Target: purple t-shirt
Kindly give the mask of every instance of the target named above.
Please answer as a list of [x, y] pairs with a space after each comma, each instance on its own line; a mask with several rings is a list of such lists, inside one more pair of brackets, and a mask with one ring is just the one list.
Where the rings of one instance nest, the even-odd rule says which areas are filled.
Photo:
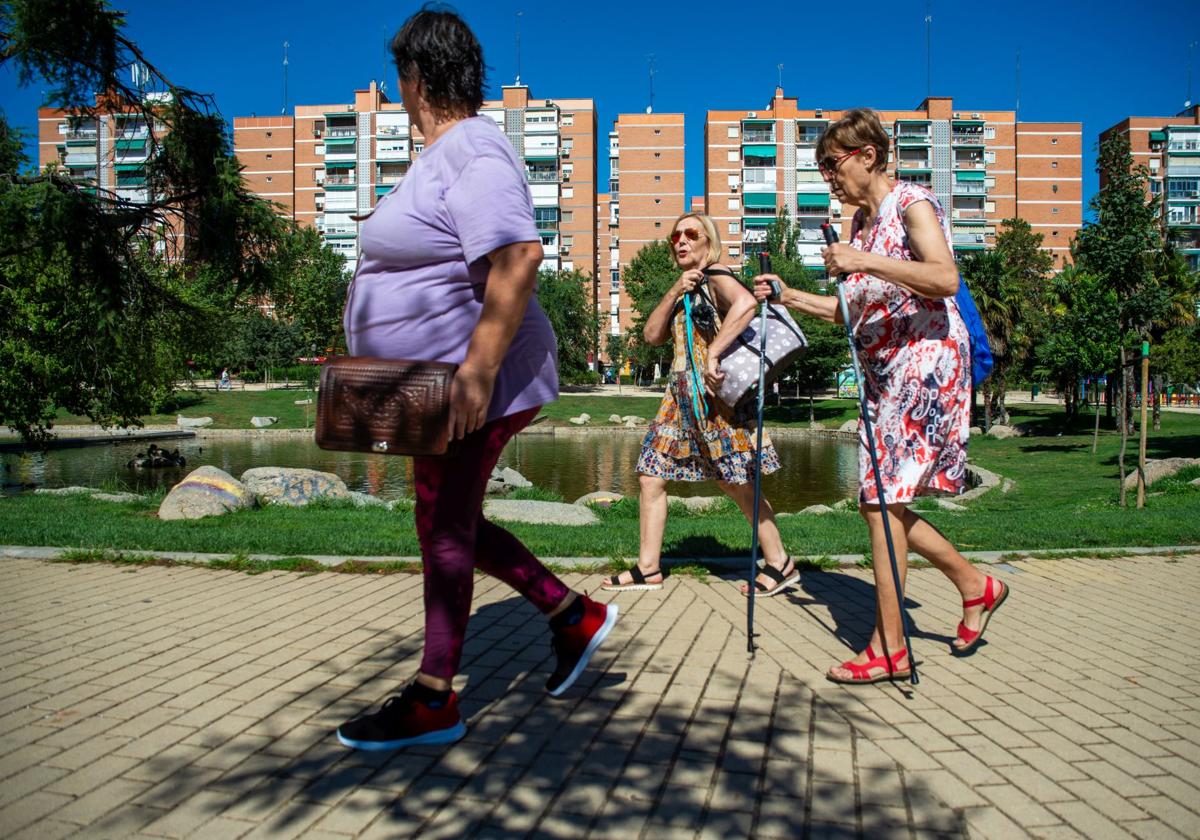
[[[522, 168], [509, 141], [489, 117], [473, 117], [456, 124], [420, 154], [399, 186], [382, 198], [361, 231], [362, 252], [348, 298], [343, 322], [351, 355], [462, 363], [480, 315], [490, 264], [485, 255], [500, 247], [514, 243], [539, 241], [530, 194]], [[550, 323], [533, 296], [499, 370], [487, 416], [489, 421], [550, 402], [558, 396], [556, 340]]]

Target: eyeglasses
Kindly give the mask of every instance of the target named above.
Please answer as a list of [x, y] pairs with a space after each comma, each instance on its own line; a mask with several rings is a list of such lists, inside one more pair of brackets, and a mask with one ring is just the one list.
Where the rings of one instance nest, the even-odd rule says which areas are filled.
[[685, 236], [690, 241], [698, 241], [703, 235], [699, 230], [692, 228], [678, 229], [673, 232], [670, 237], [671, 244], [676, 244]]
[[831, 174], [836, 172], [843, 161], [861, 152], [863, 148], [859, 148], [836, 157], [830, 156], [825, 158], [818, 163], [818, 168], [822, 173]]

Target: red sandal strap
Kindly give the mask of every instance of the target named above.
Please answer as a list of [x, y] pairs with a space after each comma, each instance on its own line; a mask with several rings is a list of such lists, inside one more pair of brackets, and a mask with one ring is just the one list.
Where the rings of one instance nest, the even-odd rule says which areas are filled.
[[990, 610], [997, 597], [993, 594], [993, 585], [996, 581], [991, 576], [987, 576], [985, 586], [984, 596], [971, 599], [965, 599], [962, 603], [964, 608], [968, 608], [982, 604], [985, 606], [985, 610]]
[[960, 621], [957, 630], [957, 638], [968, 645], [979, 636], [979, 631], [974, 631], [966, 627], [964, 623]]
[[893, 674], [897, 671], [899, 661], [907, 655], [907, 648], [901, 648], [890, 656], [875, 656], [870, 644], [865, 651], [869, 658], [866, 663], [858, 664], [849, 661], [842, 663], [841, 667], [851, 672], [855, 679], [869, 679], [871, 669], [884, 668], [889, 674]]

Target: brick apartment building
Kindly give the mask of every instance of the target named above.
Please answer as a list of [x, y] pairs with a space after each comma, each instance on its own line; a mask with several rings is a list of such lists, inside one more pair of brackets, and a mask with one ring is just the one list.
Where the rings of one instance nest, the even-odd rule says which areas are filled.
[[[928, 186], [951, 215], [956, 256], [994, 245], [997, 223], [1014, 215], [1029, 221], [1061, 268], [1069, 258], [1069, 244], [1082, 222], [1082, 123], [1073, 122], [1017, 122], [1014, 112], [972, 110], [957, 106], [949, 97], [931, 97], [912, 110], [879, 110], [880, 117], [892, 141], [888, 171], [894, 176]], [[831, 195], [817, 168], [816, 143], [826, 124], [843, 116], [844, 110], [802, 109], [779, 88], [765, 109], [708, 111], [705, 128], [705, 203], [724, 237], [728, 237], [730, 260], [737, 263], [762, 250], [766, 230], [783, 206], [800, 227], [800, 245], [805, 265], [820, 268], [821, 223], [830, 218], [840, 225], [840, 236], [846, 240], [855, 208], [845, 208]]]
[[[351, 270], [357, 262], [359, 222], [352, 217], [365, 215], [380, 197], [398, 185], [424, 145], [400, 103], [391, 102], [373, 81], [367, 89], [356, 91], [352, 103], [297, 106], [291, 116], [234, 118], [235, 153], [245, 168], [247, 183], [256, 194], [279, 203], [283, 214], [319, 230], [328, 244], [344, 256]], [[525, 166], [544, 252], [543, 269], [579, 269], [597, 277], [596, 225], [596, 110], [592, 99], [533, 99], [527, 85], [504, 86], [501, 99], [486, 101], [479, 114], [492, 118], [512, 143]]]
[[[1099, 138], [1101, 143], [1115, 133], [1127, 134], [1135, 163], [1147, 166], [1150, 173], [1148, 196], [1161, 197], [1163, 236], [1176, 246], [1194, 271], [1200, 269], [1200, 106], [1193, 106], [1172, 117], [1128, 117], [1102, 132]], [[1104, 187], [1103, 177], [1099, 186]]]
[[633, 258], [645, 245], [665, 238], [673, 221], [685, 208], [684, 114], [619, 114], [610, 133], [608, 150], [610, 170], [609, 191], [597, 196], [598, 304], [602, 335], [625, 334], [634, 316], [630, 300], [621, 283], [621, 276]]

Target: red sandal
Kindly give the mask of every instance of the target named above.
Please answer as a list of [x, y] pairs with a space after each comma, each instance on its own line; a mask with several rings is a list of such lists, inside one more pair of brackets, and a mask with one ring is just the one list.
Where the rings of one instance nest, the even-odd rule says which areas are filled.
[[[875, 656], [872, 648], [869, 644], [865, 652], [869, 658], [867, 662], [862, 664], [857, 664], [851, 661], [844, 662], [839, 667], [849, 670], [853, 676], [848, 679], [837, 677], [829, 673], [826, 674], [827, 679], [834, 683], [845, 684], [870, 684], [911, 677], [911, 668], [897, 670], [898, 662], [908, 656], [907, 648], [902, 648], [890, 656]], [[879, 668], [885, 669], [884, 673], [871, 676], [870, 671]]]
[[[1008, 597], [1010, 589], [1008, 585], [1004, 584], [989, 575], [986, 580], [984, 596], [963, 601], [963, 609], [983, 604], [984, 608], [981, 627], [978, 631], [969, 630], [960, 620], [957, 630], [957, 639], [966, 643], [960, 647], [951, 644], [951, 651], [954, 656], [966, 656], [973, 652], [982, 641], [984, 633], [992, 615]], [[998, 595], [993, 594], [993, 584], [1002, 587]]]

